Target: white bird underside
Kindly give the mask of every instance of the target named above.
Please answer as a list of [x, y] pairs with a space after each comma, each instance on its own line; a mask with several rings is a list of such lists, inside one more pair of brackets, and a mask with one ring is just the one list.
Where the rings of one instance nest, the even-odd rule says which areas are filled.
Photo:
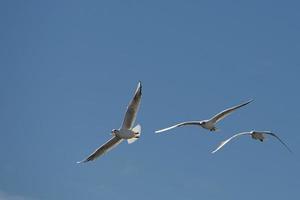
[[[217, 128], [215, 126], [216, 123], [223, 119], [237, 109], [242, 107], [252, 102], [254, 100], [249, 100], [249, 101], [227, 109], [217, 114], [210, 119], [209, 120], [195, 121], [190, 121], [182, 122], [172, 126], [162, 129], [155, 131], [155, 133], [159, 133], [173, 129], [181, 126], [192, 125], [196, 125], [201, 126], [206, 129], [208, 129], [212, 131], [217, 130]], [[202, 124], [202, 122], [205, 122], [205, 124]]]
[[211, 152], [211, 153], [215, 153], [219, 150], [230, 141], [235, 138], [239, 136], [246, 135], [251, 135], [253, 139], [263, 141], [265, 139], [265, 135], [270, 135], [276, 138], [280, 143], [286, 147], [289, 152], [292, 152], [290, 148], [275, 134], [269, 131], [252, 131], [248, 132], [244, 132], [236, 134], [226, 140], [222, 141], [216, 149]]
[[[132, 143], [138, 139], [140, 135], [141, 129], [140, 125], [136, 126], [133, 130], [132, 127], [135, 122], [136, 117], [139, 107], [141, 99], [142, 93], [142, 87], [141, 82], [139, 82], [136, 90], [134, 96], [130, 102], [127, 108], [124, 119], [122, 124], [121, 129], [118, 130], [119, 132], [118, 136], [116, 135], [108, 141], [93, 152], [92, 154], [82, 161], [76, 163], [81, 163], [90, 161], [94, 160], [107, 152], [115, 147], [119, 144], [125, 139], [127, 139], [128, 143]], [[136, 131], [138, 133], [132, 138], [122, 138], [122, 132], [124, 129], [124, 133], [132, 129], [132, 131]]]
[[234, 135], [226, 140], [222, 141], [217, 148], [213, 151], [211, 152], [214, 153], [216, 152], [220, 149], [226, 144], [234, 138], [240, 136], [241, 135], [252, 134], [249, 132], [241, 132], [243, 133], [239, 133]]
[[170, 130], [177, 127], [188, 125], [196, 125], [200, 126], [200, 125], [199, 121], [189, 121], [185, 122], [182, 122], [177, 124], [170, 127], [165, 128], [160, 130], [155, 131], [155, 133], [159, 133]]

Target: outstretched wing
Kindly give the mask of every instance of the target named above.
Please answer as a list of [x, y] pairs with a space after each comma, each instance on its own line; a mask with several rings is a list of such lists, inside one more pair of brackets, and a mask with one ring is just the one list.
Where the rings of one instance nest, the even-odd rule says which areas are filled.
[[278, 140], [279, 140], [280, 143], [286, 147], [288, 151], [292, 153], [291, 149], [279, 138], [276, 134], [269, 131], [254, 131], [256, 132], [264, 134], [270, 135], [274, 137]]
[[106, 153], [110, 150], [115, 147], [123, 141], [124, 140], [120, 138], [116, 136], [112, 138], [107, 142], [97, 149], [89, 156], [85, 159], [79, 162], [76, 163], [82, 163], [94, 160], [100, 156]]
[[185, 122], [182, 122], [177, 124], [170, 127], [155, 131], [155, 133], [160, 133], [174, 128], [187, 125], [200, 125], [200, 122], [198, 121], [189, 121]]
[[122, 128], [127, 129], [131, 129], [134, 124], [139, 107], [142, 93], [142, 87], [141, 82], [139, 82], [133, 98], [129, 104], [127, 108], [127, 110], [122, 124]]
[[226, 144], [234, 138], [242, 135], [249, 135], [252, 133], [248, 132], [243, 132], [236, 134], [226, 140], [222, 141], [217, 148], [213, 151], [210, 153], [215, 153], [216, 152], [220, 149]]
[[246, 102], [233, 107], [227, 109], [217, 114], [210, 119], [210, 121], [214, 122], [212, 123], [216, 123], [218, 122], [230, 114], [237, 109], [242, 107], [252, 102], [254, 100], [250, 100]]

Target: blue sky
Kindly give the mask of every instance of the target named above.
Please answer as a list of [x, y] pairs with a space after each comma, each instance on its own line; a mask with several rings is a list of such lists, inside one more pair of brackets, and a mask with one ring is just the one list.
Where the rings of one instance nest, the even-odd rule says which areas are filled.
[[[0, 6], [0, 96], [0, 200], [105, 199], [152, 199], [226, 199], [298, 199], [300, 179], [299, 141], [300, 137], [298, 129], [299, 117], [300, 34], [299, 13], [300, 4], [296, 1], [254, 1], [248, 2], [224, 1], [44, 1], [1, 1]], [[142, 124], [143, 130], [141, 140], [131, 145], [124, 143], [94, 162], [81, 165], [74, 163], [82, 159], [110, 138], [109, 131], [120, 126], [127, 105], [139, 80], [143, 82], [143, 96], [137, 122]], [[153, 134], [155, 130], [185, 120], [205, 120], [221, 110], [252, 98], [254, 102], [236, 112], [217, 125], [222, 130], [215, 134], [196, 127], [179, 128], [162, 135]], [[261, 143], [246, 137], [234, 141], [215, 155], [210, 154], [220, 141], [238, 132], [254, 129], [275, 131], [290, 147], [295, 153], [291, 154], [273, 138]]]

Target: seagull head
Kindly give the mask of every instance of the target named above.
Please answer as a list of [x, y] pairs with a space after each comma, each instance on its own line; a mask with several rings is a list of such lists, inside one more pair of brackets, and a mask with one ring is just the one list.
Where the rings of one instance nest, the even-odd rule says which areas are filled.
[[201, 121], [199, 122], [201, 126], [205, 125], [207, 122], [203, 120], [204, 121]]
[[114, 129], [111, 131], [111, 133], [114, 137], [119, 131], [120, 130]]

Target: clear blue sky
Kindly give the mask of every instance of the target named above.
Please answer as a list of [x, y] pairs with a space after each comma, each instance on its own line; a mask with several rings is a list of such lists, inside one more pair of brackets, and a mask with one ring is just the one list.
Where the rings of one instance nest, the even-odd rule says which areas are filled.
[[[55, 200], [109, 199], [138, 200], [169, 199], [176, 200], [221, 199], [225, 200], [240, 199], [246, 200], [259, 199], [299, 199], [300, 171], [299, 95], [300, 53], [300, 3], [296, 1], [173, 1], [16, 1], [3, 0], [0, 4], [0, 133], [0, 200]], [[142, 124], [143, 132], [139, 141], [131, 145], [124, 143], [94, 162], [81, 165], [74, 163], [82, 159], [110, 138], [110, 130], [120, 126], [127, 105], [139, 80], [143, 82], [143, 97], [137, 121]], [[256, 100], [219, 123], [220, 132], [214, 133], [195, 127], [178, 128], [162, 135], [154, 134], [155, 130], [183, 120], [206, 119], [223, 109], [252, 98]], [[246, 137], [234, 141], [215, 155], [210, 154], [220, 141], [238, 132], [254, 129], [275, 131], [295, 152], [291, 154], [272, 137], [263, 144]]]

